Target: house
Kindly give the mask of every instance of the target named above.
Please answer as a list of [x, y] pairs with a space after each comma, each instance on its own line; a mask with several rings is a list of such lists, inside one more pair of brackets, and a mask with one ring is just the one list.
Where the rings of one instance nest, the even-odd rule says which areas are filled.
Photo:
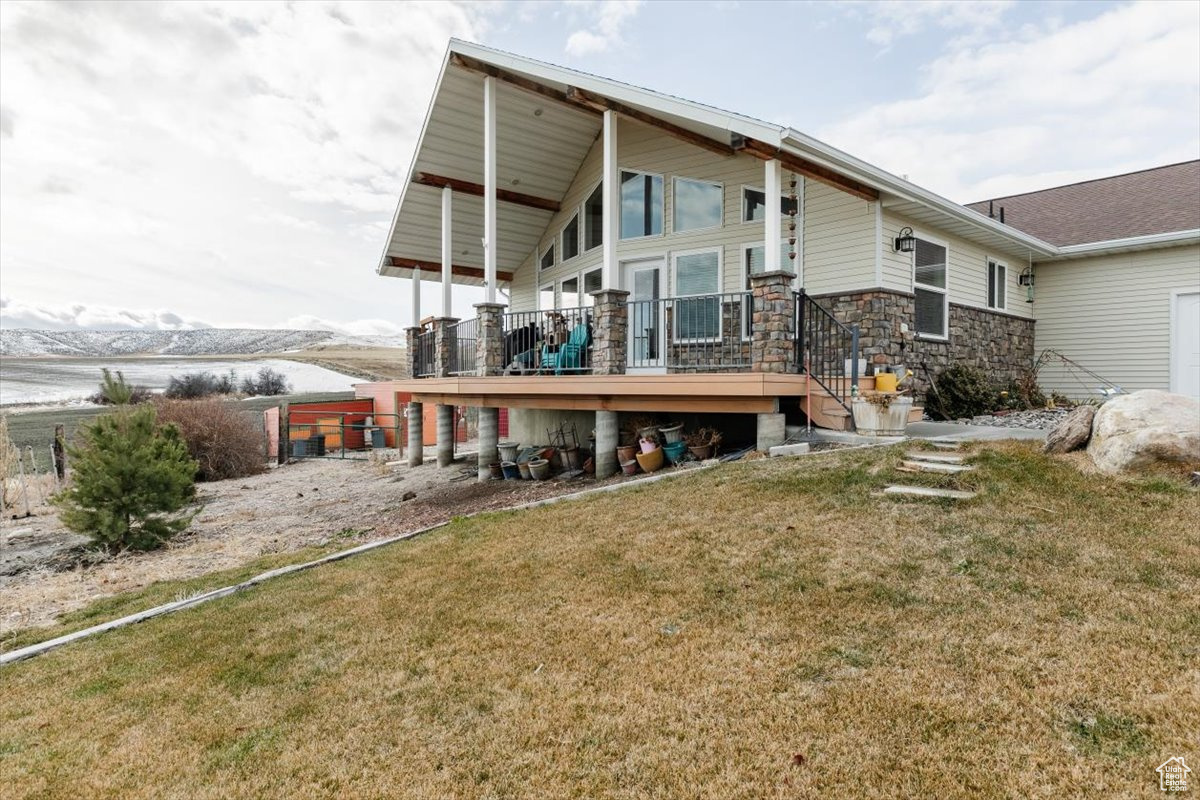
[[[954, 363], [975, 364], [1000, 382], [1031, 370], [1038, 352], [1049, 348], [1129, 389], [1153, 384], [1197, 392], [1196, 298], [1200, 295], [1200, 188], [1188, 178], [1196, 164], [1163, 168], [1173, 187], [1169, 197], [1155, 196], [1155, 178], [1119, 178], [964, 207], [797, 131], [651, 91], [463, 42], [451, 41], [378, 269], [380, 275], [410, 279], [415, 313], [423, 282], [439, 290], [443, 316], [409, 332], [410, 380], [359, 386], [365, 396], [412, 396], [410, 439], [421, 442], [422, 404], [436, 403], [439, 432], [457, 405], [479, 407], [481, 474], [496, 457], [498, 408], [508, 408], [511, 438], [535, 442], [564, 417], [595, 433], [598, 474], [612, 473], [620, 412], [740, 415], [760, 449], [783, 441], [786, 422], [806, 417], [824, 427], [849, 427], [848, 399], [877, 369], [906, 364], [923, 382]], [[485, 299], [472, 319], [451, 318], [454, 285], [484, 286]], [[1121, 205], [1130, 183], [1137, 185], [1139, 209], [1134, 215]], [[1116, 196], [1093, 223], [1087, 205]], [[449, 463], [451, 443], [439, 437], [439, 463]], [[1069, 391], [1067, 368], [1051, 385]]]

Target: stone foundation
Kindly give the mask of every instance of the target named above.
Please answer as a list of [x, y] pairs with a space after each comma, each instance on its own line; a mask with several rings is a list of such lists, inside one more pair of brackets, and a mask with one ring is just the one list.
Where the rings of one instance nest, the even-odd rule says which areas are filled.
[[[954, 364], [967, 364], [981, 369], [995, 382], [1004, 383], [1031, 369], [1034, 362], [1034, 320], [1017, 317], [1008, 314], [950, 303], [948, 342], [914, 337], [915, 321], [914, 297], [910, 294], [882, 290], [813, 297], [843, 324], [859, 324], [861, 355], [871, 364], [904, 364], [914, 371], [919, 395], [927, 389], [927, 375], [934, 377]], [[901, 322], [908, 323], [910, 333], [902, 335], [900, 329]]]

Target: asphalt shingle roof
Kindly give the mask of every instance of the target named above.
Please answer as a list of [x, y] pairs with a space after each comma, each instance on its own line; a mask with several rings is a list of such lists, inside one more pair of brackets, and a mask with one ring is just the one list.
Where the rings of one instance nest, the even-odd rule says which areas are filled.
[[[1200, 229], [1200, 160], [1196, 160], [1027, 193], [991, 199], [998, 219], [1000, 207], [1004, 208], [1006, 224], [1058, 246], [1063, 246], [1178, 231]], [[988, 214], [989, 200], [967, 204], [967, 208]]]

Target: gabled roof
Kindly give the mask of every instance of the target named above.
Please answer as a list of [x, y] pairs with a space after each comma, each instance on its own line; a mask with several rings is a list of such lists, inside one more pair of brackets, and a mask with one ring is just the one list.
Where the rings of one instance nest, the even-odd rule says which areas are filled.
[[1066, 246], [1200, 229], [1200, 160], [1196, 160], [968, 204], [968, 208], [987, 215], [990, 203], [996, 215], [1003, 207], [1007, 224], [1058, 246]]

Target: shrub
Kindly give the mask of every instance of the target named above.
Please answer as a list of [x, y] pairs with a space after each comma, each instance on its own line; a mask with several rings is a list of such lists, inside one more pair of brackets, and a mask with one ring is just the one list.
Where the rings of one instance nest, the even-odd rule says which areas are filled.
[[111, 551], [124, 549], [145, 550], [156, 548], [190, 524], [193, 515], [177, 515], [193, 499], [196, 462], [190, 458], [176, 426], [158, 424], [154, 407], [143, 406], [139, 408], [125, 408], [99, 417], [80, 428], [79, 438], [83, 443], [68, 450], [73, 466], [73, 479], [70, 488], [55, 497], [52, 501], [61, 507], [60, 519], [68, 529], [89, 535], [96, 546]]
[[197, 480], [204, 481], [220, 480], [257, 474], [265, 470], [265, 445], [263, 431], [253, 416], [222, 400], [210, 398], [199, 400], [159, 400], [157, 404], [159, 420], [177, 426], [191, 457], [198, 463]]
[[241, 387], [242, 393], [251, 396], [276, 396], [286, 394], [292, 389], [284, 374], [265, 366], [260, 369], [255, 377], [247, 377], [242, 380]]
[[996, 401], [996, 391], [990, 384], [982, 371], [970, 365], [955, 365], [939, 374], [934, 381], [935, 390], [927, 396], [927, 404], [931, 413], [943, 419], [949, 420], [975, 416], [992, 410]]
[[135, 405], [148, 401], [152, 396], [151, 391], [145, 386], [129, 384], [124, 378], [123, 373], [119, 370], [114, 374], [107, 368], [101, 368], [102, 378], [97, 392], [88, 397], [88, 401], [98, 405]]
[[210, 372], [186, 373], [177, 377], [171, 377], [164, 393], [165, 397], [173, 399], [198, 399], [215, 395], [226, 395], [233, 394], [237, 387], [235, 372], [231, 371], [223, 375], [217, 376]]
[[1047, 404], [1047, 397], [1037, 382], [1037, 373], [1032, 370], [1026, 370], [1017, 377], [1009, 382], [1000, 395], [1000, 405], [1014, 410], [1028, 410], [1045, 408]]

